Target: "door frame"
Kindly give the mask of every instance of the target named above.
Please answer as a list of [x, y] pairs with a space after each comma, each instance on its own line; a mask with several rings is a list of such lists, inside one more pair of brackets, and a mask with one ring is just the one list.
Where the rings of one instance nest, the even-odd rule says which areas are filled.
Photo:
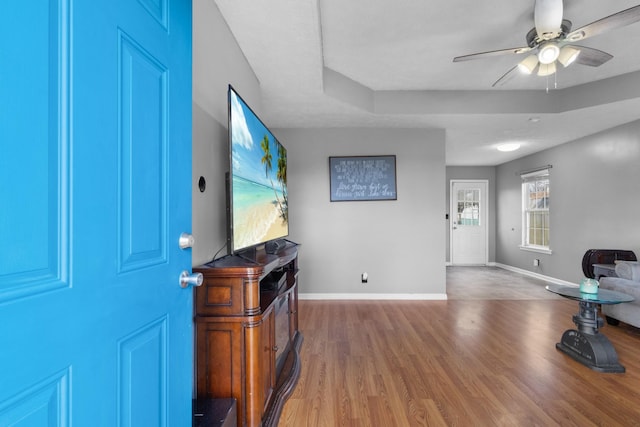
[[486, 226], [484, 227], [485, 253], [484, 265], [489, 265], [489, 212], [488, 208], [490, 199], [489, 188], [489, 179], [450, 179], [449, 190], [449, 220], [448, 224], [449, 244], [449, 260], [448, 265], [457, 265], [453, 263], [453, 215], [457, 209], [454, 205], [453, 188], [455, 183], [483, 183], [485, 186], [485, 194], [486, 202], [481, 204], [481, 214], [484, 219]]

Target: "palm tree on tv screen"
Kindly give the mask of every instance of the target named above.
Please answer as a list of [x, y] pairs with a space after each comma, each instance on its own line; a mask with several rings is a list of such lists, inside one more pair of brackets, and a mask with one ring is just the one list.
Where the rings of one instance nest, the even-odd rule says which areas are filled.
[[272, 180], [269, 176], [269, 173], [272, 169], [272, 160], [273, 158], [270, 149], [270, 142], [267, 134], [265, 135], [262, 140], [260, 145], [264, 155], [261, 159], [261, 163], [265, 165], [265, 177], [269, 177], [276, 199], [280, 213], [280, 216], [284, 222], [288, 222], [288, 205], [286, 195], [286, 156], [283, 160], [284, 153], [284, 149], [279, 146], [278, 151], [278, 165], [277, 178], [281, 185], [284, 202], [284, 204], [280, 199], [275, 189], [275, 186]]
[[278, 160], [277, 162], [278, 168], [276, 176], [281, 185], [282, 193], [284, 201], [282, 206], [284, 209], [281, 208], [281, 212], [284, 222], [288, 221], [288, 211], [287, 184], [287, 164], [286, 151], [280, 143], [278, 146]]

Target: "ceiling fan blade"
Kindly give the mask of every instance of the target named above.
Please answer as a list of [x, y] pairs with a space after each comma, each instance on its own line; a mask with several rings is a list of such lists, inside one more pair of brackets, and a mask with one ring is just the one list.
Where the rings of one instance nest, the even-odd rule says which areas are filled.
[[492, 87], [501, 86], [505, 85], [507, 83], [513, 79], [517, 74], [518, 66], [516, 65], [500, 77], [497, 81], [492, 84]]
[[581, 40], [598, 35], [605, 32], [631, 24], [640, 21], [640, 5], [638, 5], [593, 22], [571, 32], [566, 36], [566, 40], [571, 41], [576, 41]]
[[558, 36], [562, 32], [561, 27], [563, 16], [563, 4], [562, 0], [535, 0], [534, 9], [534, 21], [537, 34], [540, 39], [545, 40], [549, 40]]
[[583, 46], [570, 45], [580, 50], [580, 54], [579, 54], [574, 62], [584, 65], [595, 67], [599, 66], [613, 58], [610, 54], [600, 50]]
[[533, 49], [528, 46], [523, 47], [514, 48], [491, 51], [483, 52], [472, 54], [455, 57], [452, 62], [458, 62], [470, 60], [480, 59], [493, 57], [500, 56], [508, 54], [519, 54], [527, 52]]

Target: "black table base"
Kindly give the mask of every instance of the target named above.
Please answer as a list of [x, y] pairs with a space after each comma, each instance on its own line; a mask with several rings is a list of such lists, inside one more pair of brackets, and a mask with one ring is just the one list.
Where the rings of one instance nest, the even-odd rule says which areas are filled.
[[556, 344], [556, 348], [569, 356], [575, 360], [596, 371], [606, 373], [625, 373], [625, 367], [618, 363], [618, 356], [613, 346], [606, 336], [599, 334], [591, 335], [582, 333], [576, 330], [567, 330], [563, 334], [560, 342]]
[[618, 356], [613, 346], [607, 337], [598, 332], [598, 327], [603, 324], [602, 319], [598, 317], [596, 304], [585, 301], [579, 301], [580, 309], [579, 313], [573, 316], [573, 320], [577, 327], [577, 330], [573, 329], [565, 331], [562, 336], [560, 342], [556, 344], [556, 348], [569, 356], [575, 360], [596, 371], [607, 373], [625, 373], [625, 368], [618, 361]]

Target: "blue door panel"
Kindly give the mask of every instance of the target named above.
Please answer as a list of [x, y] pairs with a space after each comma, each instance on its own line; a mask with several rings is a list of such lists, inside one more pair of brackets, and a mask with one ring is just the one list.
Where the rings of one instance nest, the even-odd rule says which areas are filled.
[[166, 249], [165, 244], [167, 240], [166, 221], [167, 181], [167, 120], [169, 116], [167, 109], [167, 70], [159, 61], [128, 37], [121, 33], [121, 39], [119, 105], [120, 125], [119, 194], [119, 230], [120, 270], [124, 271], [166, 262]]
[[11, 2], [2, 2], [0, 13], [14, 20], [29, 20], [31, 24], [14, 27], [10, 25], [0, 26], [0, 51], [3, 56], [0, 75], [0, 133], [2, 140], [2, 153], [0, 157], [0, 182], [2, 186], [2, 210], [0, 218], [0, 237], [5, 244], [0, 245], [0, 303], [45, 292], [49, 290], [67, 286], [65, 264], [68, 248], [67, 227], [68, 203], [63, 166], [68, 146], [66, 131], [69, 125], [65, 112], [67, 94], [59, 90], [67, 85], [69, 59], [65, 47], [68, 42], [68, 25], [64, 18], [66, 4], [42, 2], [21, 8]]
[[143, 327], [123, 339], [118, 345], [119, 362], [118, 367], [119, 421], [121, 426], [165, 426], [167, 410], [166, 399], [167, 393], [167, 326], [166, 317]]
[[70, 404], [69, 385], [69, 371], [65, 370], [23, 390], [0, 406], [0, 426], [29, 426], [56, 427], [68, 425]]

